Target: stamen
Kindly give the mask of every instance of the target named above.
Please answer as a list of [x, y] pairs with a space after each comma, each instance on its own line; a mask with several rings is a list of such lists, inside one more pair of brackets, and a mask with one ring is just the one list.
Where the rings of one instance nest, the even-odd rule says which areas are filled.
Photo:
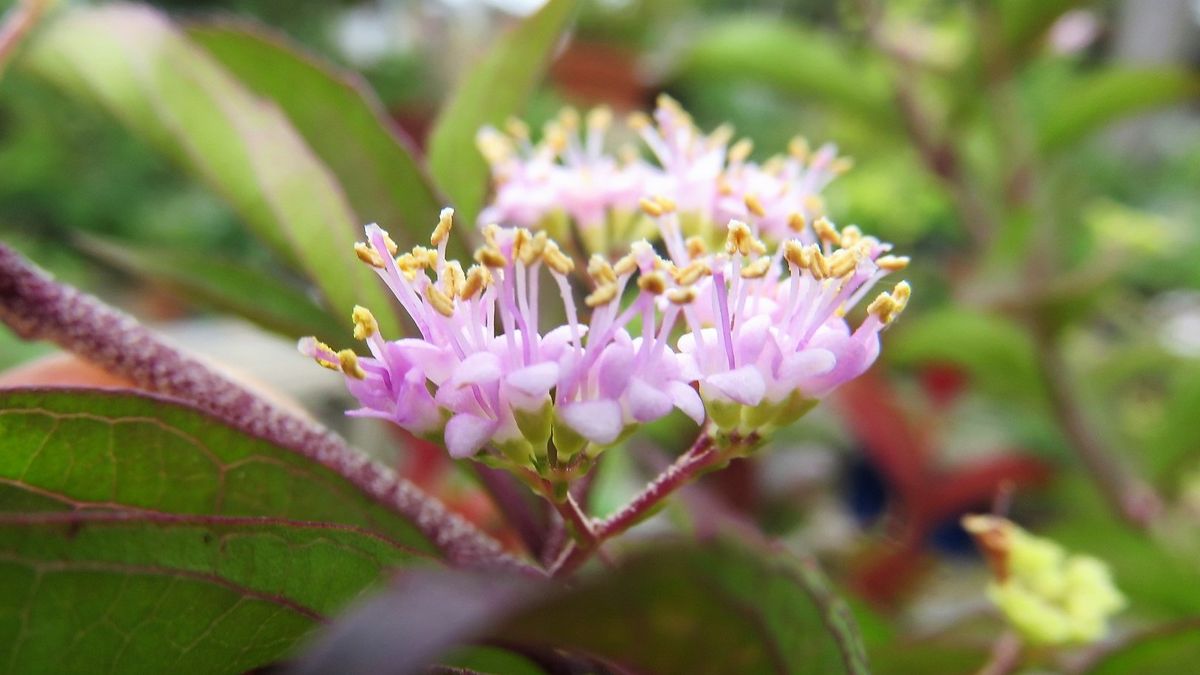
[[361, 242], [354, 244], [354, 249], [357, 257], [363, 262], [373, 267], [380, 269], [384, 268], [384, 262], [381, 256], [370, 246]]
[[640, 289], [652, 295], [661, 295], [666, 289], [666, 281], [663, 275], [658, 272], [652, 272], [650, 273], [641, 275], [638, 280], [638, 285]]
[[487, 288], [491, 281], [491, 274], [487, 267], [479, 265], [473, 265], [467, 272], [465, 281], [460, 293], [460, 297], [464, 300], [468, 300], [474, 297], [478, 293]]
[[430, 237], [431, 245], [436, 246], [440, 245], [448, 236], [453, 224], [454, 209], [450, 208], [444, 208], [440, 213], [439, 220]]
[[502, 268], [506, 266], [508, 261], [505, 258], [496, 248], [488, 246], [483, 246], [476, 250], [474, 257], [477, 262], [489, 268]]
[[378, 333], [379, 329], [378, 322], [370, 311], [364, 307], [357, 305], [353, 308], [352, 315], [352, 319], [354, 326], [354, 338], [358, 340], [365, 340]]
[[748, 211], [754, 215], [761, 218], [767, 216], [766, 211], [760, 199], [755, 194], [746, 194], [744, 198], [745, 205]]
[[685, 242], [686, 249], [689, 256], [693, 259], [704, 256], [707, 252], [707, 245], [703, 238], [696, 236], [690, 236]]
[[876, 265], [881, 269], [891, 272], [900, 271], [908, 267], [910, 262], [910, 258], [906, 256], [885, 255], [875, 260]]
[[361, 380], [365, 379], [366, 374], [359, 363], [357, 356], [353, 350], [345, 349], [337, 352], [340, 370], [346, 375], [355, 379]]
[[663, 215], [664, 211], [662, 205], [657, 201], [646, 198], [643, 198], [639, 201], [639, 205], [643, 212], [652, 217], [659, 217]]
[[697, 295], [697, 290], [693, 287], [687, 287], [685, 288], [674, 288], [670, 289], [666, 292], [666, 296], [669, 302], [676, 305], [684, 305], [689, 304], [694, 301]]
[[673, 273], [676, 283], [682, 286], [689, 286], [699, 280], [700, 278], [711, 274], [711, 268], [706, 260], [695, 260], [683, 268], [675, 270]]
[[729, 149], [728, 156], [730, 162], [737, 164], [743, 163], [750, 155], [753, 149], [753, 141], [748, 138], [743, 138], [738, 141]]
[[797, 233], [803, 232], [807, 223], [802, 213], [794, 212], [788, 216], [787, 222], [789, 229]]
[[570, 274], [574, 269], [575, 264], [573, 259], [563, 253], [555, 241], [548, 240], [542, 253], [542, 258], [549, 268], [555, 272], [564, 275]]
[[833, 224], [826, 218], [822, 216], [813, 223], [813, 229], [818, 238], [823, 242], [838, 245], [842, 245], [843, 239]]
[[617, 289], [615, 283], [606, 283], [599, 286], [590, 294], [585, 299], [586, 306], [593, 308], [610, 303], [616, 297]]
[[757, 279], [765, 276], [769, 270], [773, 259], [769, 257], [762, 257], [749, 264], [741, 270], [741, 277], [745, 279]]
[[589, 261], [587, 273], [600, 285], [616, 283], [617, 275], [612, 266], [604, 257], [598, 254], [594, 254]]
[[425, 296], [430, 305], [440, 314], [448, 318], [453, 316], [454, 312], [454, 303], [453, 299], [434, 285], [430, 285], [425, 287]]

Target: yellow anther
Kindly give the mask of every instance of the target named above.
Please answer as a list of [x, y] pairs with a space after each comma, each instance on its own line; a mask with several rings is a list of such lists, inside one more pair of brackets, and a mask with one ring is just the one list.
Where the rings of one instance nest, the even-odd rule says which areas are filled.
[[680, 305], [688, 304], [695, 300], [697, 293], [696, 289], [692, 287], [674, 288], [667, 291], [666, 296], [669, 302], [673, 304]]
[[830, 278], [832, 271], [829, 259], [814, 245], [810, 250], [811, 260], [810, 271], [819, 279]]
[[466, 278], [460, 293], [460, 297], [464, 300], [469, 300], [482, 291], [491, 283], [491, 274], [487, 267], [479, 265], [472, 265], [466, 273]]
[[592, 109], [588, 112], [586, 122], [588, 128], [602, 131], [608, 129], [611, 124], [613, 115], [611, 109], [606, 106], [601, 106]]
[[398, 245], [395, 243], [387, 232], [383, 232], [383, 236], [384, 242], [385, 247], [391, 256], [395, 256], [398, 250]]
[[382, 258], [373, 248], [362, 242], [355, 243], [354, 249], [357, 256], [361, 261], [376, 268], [384, 268], [384, 262]]
[[542, 258], [545, 263], [552, 271], [563, 275], [570, 274], [574, 269], [574, 260], [562, 252], [556, 242], [549, 240], [546, 244], [542, 254]]
[[717, 182], [717, 187], [718, 193], [722, 196], [727, 196], [733, 194], [734, 190], [733, 184], [723, 175], [718, 177]]
[[313, 345], [315, 353], [314, 359], [317, 364], [325, 368], [336, 371], [341, 369], [339, 362], [331, 360], [322, 356], [324, 354], [334, 353], [334, 350], [327, 344], [313, 339]]
[[525, 228], [515, 228], [513, 234], [511, 252], [511, 256], [514, 261], [521, 260], [523, 263], [525, 256], [524, 250], [530, 242], [532, 238], [531, 232]]
[[726, 123], [719, 126], [710, 133], [707, 140], [708, 146], [712, 148], [717, 148], [726, 145], [731, 139], [734, 133], [734, 129], [731, 124]]
[[499, 235], [503, 232], [503, 228], [499, 225], [494, 223], [485, 226], [482, 231], [485, 242], [488, 246], [499, 249], [498, 239]]
[[748, 138], [742, 138], [729, 148], [728, 157], [730, 162], [739, 164], [745, 161], [750, 155], [753, 149], [753, 141]]
[[766, 216], [766, 211], [760, 199], [755, 194], [746, 194], [744, 198], [745, 205], [748, 211], [754, 215], [761, 218]]
[[639, 277], [638, 282], [639, 288], [652, 295], [659, 295], [666, 291], [666, 281], [664, 276], [659, 272], [650, 272]]
[[587, 270], [589, 275], [600, 285], [615, 283], [617, 276], [613, 267], [604, 257], [599, 254], [594, 254], [589, 261]]
[[891, 295], [885, 292], [880, 294], [872, 301], [868, 307], [868, 313], [878, 316], [881, 322], [885, 324], [889, 323], [897, 309], [897, 304]]
[[786, 168], [786, 160], [783, 156], [775, 155], [766, 160], [762, 166], [763, 171], [772, 175], [778, 175]]
[[749, 264], [742, 268], [741, 273], [742, 277], [748, 279], [756, 279], [765, 276], [769, 270], [772, 260], [768, 257], [762, 257]]
[[665, 93], [660, 93], [656, 99], [657, 106], [667, 110], [674, 114], [682, 115], [686, 114], [680, 104], [667, 94]]
[[784, 257], [788, 263], [801, 270], [809, 268], [810, 260], [808, 250], [798, 239], [790, 239], [784, 245]]
[[617, 289], [615, 283], [607, 283], [599, 286], [590, 294], [585, 299], [586, 306], [593, 308], [609, 303], [616, 297]]
[[910, 262], [910, 258], [906, 256], [885, 255], [877, 259], [875, 262], [880, 269], [891, 272], [900, 271], [908, 267]]
[[489, 268], [502, 268], [506, 266], [508, 262], [498, 249], [488, 246], [483, 246], [475, 251], [474, 259], [481, 264]]
[[485, 129], [476, 136], [476, 146], [489, 164], [495, 165], [504, 163], [512, 156], [514, 149], [511, 141], [492, 129]]
[[379, 326], [377, 321], [371, 312], [367, 308], [357, 305], [353, 308], [352, 315], [352, 319], [354, 326], [354, 338], [358, 340], [365, 340], [374, 335], [379, 331]]
[[443, 288], [446, 294], [451, 297], [458, 296], [461, 292], [465, 285], [466, 277], [460, 262], [456, 260], [452, 260], [447, 262], [443, 270], [441, 277]]
[[843, 240], [836, 228], [828, 219], [822, 216], [813, 223], [814, 232], [821, 241], [840, 245]]
[[620, 258], [613, 264], [612, 269], [617, 277], [631, 274], [638, 269], [637, 259], [632, 252]]
[[835, 252], [828, 258], [830, 266], [831, 276], [837, 278], [844, 277], [852, 273], [856, 268], [858, 263], [861, 259], [861, 255], [856, 250], [842, 249]]
[[552, 151], [556, 154], [562, 153], [566, 148], [568, 144], [567, 134], [560, 124], [556, 123], [546, 123], [543, 133], [543, 143]]
[[825, 206], [823, 201], [818, 195], [807, 195], [804, 199], [804, 209], [809, 217], [816, 217], [825, 213]]
[[438, 261], [438, 254], [436, 250], [421, 246], [414, 246], [411, 252], [411, 256], [417, 265], [423, 268], [431, 268], [436, 266]]
[[741, 221], [735, 220], [731, 220], [728, 225], [725, 247], [726, 253], [731, 254], [738, 253], [742, 255], [749, 255], [751, 248], [751, 242], [753, 235], [747, 224]]
[[802, 213], [796, 212], [792, 212], [788, 217], [787, 223], [789, 228], [793, 231], [798, 233], [803, 231], [805, 228], [807, 223]]
[[686, 266], [680, 269], [675, 270], [673, 275], [677, 283], [682, 286], [688, 286], [694, 283], [704, 276], [711, 274], [711, 269], [707, 262], [703, 260], [695, 260]]
[[660, 195], [655, 198], [655, 200], [659, 205], [664, 213], [672, 213], [677, 209], [677, 205], [674, 199]]
[[833, 161], [830, 167], [831, 172], [839, 176], [845, 174], [853, 168], [854, 164], [854, 160], [849, 157], [840, 157]]
[[707, 245], [703, 238], [696, 236], [691, 236], [685, 242], [685, 247], [690, 258], [699, 258], [707, 253]]
[[663, 215], [664, 211], [662, 205], [656, 200], [652, 200], [647, 198], [643, 198], [639, 201], [639, 205], [643, 212], [652, 217], [659, 217]]
[[353, 350], [349, 349], [345, 349], [337, 352], [340, 369], [347, 376], [360, 380], [365, 379], [366, 374], [359, 363], [357, 356]]
[[428, 285], [425, 289], [425, 297], [429, 304], [440, 314], [446, 317], [452, 317], [455, 309], [453, 299], [434, 285]]
[[549, 242], [549, 237], [545, 231], [538, 231], [523, 247], [521, 253], [521, 260], [526, 266], [531, 265], [542, 259], [544, 251]]
[[530, 135], [530, 131], [528, 125], [522, 120], [516, 117], [509, 117], [505, 123], [505, 129], [509, 135], [518, 140], [524, 141], [529, 139]]
[[579, 128], [580, 116], [577, 110], [569, 105], [561, 109], [558, 115], [558, 119], [565, 130], [572, 131]]
[[629, 128], [635, 131], [641, 131], [651, 126], [652, 122], [649, 116], [642, 112], [638, 111], [630, 114], [627, 119], [626, 123]]
[[849, 248], [864, 240], [864, 236], [860, 228], [855, 225], [850, 225], [843, 229], [841, 237], [841, 247]]
[[796, 136], [791, 139], [788, 145], [788, 151], [791, 156], [803, 162], [808, 158], [811, 153], [810, 145], [806, 138], [800, 136]]
[[911, 286], [905, 281], [901, 281], [896, 284], [892, 292], [892, 296], [898, 305], [898, 309], [901, 310], [906, 307], [911, 295]]
[[454, 209], [448, 207], [441, 210], [438, 223], [435, 227], [430, 237], [431, 245], [436, 246], [440, 245], [448, 236], [453, 224]]

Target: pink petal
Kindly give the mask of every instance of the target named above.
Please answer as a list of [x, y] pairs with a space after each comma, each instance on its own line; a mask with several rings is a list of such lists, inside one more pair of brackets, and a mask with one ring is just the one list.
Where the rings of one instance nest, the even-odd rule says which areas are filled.
[[654, 388], [639, 378], [634, 378], [630, 381], [627, 398], [631, 415], [639, 422], [647, 422], [658, 419], [669, 413], [673, 405], [671, 396], [659, 389]]
[[562, 420], [576, 432], [588, 440], [601, 445], [606, 445], [614, 441], [621, 433], [623, 426], [620, 407], [615, 400], [608, 399], [597, 400], [571, 404], [562, 408], [559, 412]]
[[510, 373], [506, 378], [506, 383], [518, 391], [528, 396], [535, 397], [544, 396], [557, 382], [559, 374], [559, 368], [557, 364], [552, 362], [548, 362], [526, 367]]
[[602, 396], [614, 398], [620, 395], [626, 388], [633, 370], [635, 353], [632, 347], [626, 344], [613, 343], [608, 346], [597, 361], [595, 367], [598, 374], [598, 381], [600, 392]]
[[826, 349], [812, 348], [786, 356], [779, 367], [779, 379], [791, 381], [824, 375], [832, 371], [837, 362], [833, 352]]
[[671, 396], [674, 405], [699, 425], [704, 423], [705, 411], [702, 400], [693, 387], [678, 381], [669, 382], [667, 389]]
[[754, 406], [760, 403], [765, 393], [765, 383], [761, 374], [755, 366], [746, 366], [734, 370], [709, 376], [704, 383], [714, 388], [722, 394], [735, 402], [745, 405]]
[[476, 352], [461, 362], [455, 370], [453, 378], [454, 386], [459, 387], [472, 384], [481, 384], [496, 381], [501, 375], [501, 366], [500, 359], [494, 354], [487, 352]]
[[496, 426], [495, 421], [464, 413], [452, 417], [445, 427], [445, 442], [450, 455], [455, 458], [464, 458], [475, 454], [490, 438]]

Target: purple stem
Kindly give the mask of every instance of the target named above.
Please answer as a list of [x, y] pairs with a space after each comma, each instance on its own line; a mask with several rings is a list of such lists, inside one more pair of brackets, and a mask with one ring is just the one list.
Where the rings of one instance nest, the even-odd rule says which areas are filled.
[[171, 346], [133, 318], [72, 287], [61, 284], [8, 247], [0, 243], [0, 320], [25, 340], [46, 339], [148, 390], [178, 398], [222, 419], [241, 430], [294, 451], [339, 473], [369, 496], [406, 517], [456, 565], [530, 570], [534, 568], [504, 552], [500, 544], [390, 469], [374, 461], [324, 427], [275, 406], [191, 356]]

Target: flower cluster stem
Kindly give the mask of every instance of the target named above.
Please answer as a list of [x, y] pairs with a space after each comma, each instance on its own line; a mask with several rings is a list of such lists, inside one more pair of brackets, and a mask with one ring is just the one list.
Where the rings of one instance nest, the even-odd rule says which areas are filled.
[[[706, 431], [701, 433], [691, 447], [680, 456], [626, 505], [609, 517], [601, 520], [589, 519], [571, 498], [558, 511], [581, 532], [587, 533], [582, 537], [578, 536], [563, 552], [550, 569], [553, 576], [566, 576], [583, 564], [606, 541], [625, 532], [651, 514], [668, 497], [680, 488], [728, 456], [718, 447], [712, 434]], [[587, 526], [585, 530], [577, 521], [580, 517]]]

